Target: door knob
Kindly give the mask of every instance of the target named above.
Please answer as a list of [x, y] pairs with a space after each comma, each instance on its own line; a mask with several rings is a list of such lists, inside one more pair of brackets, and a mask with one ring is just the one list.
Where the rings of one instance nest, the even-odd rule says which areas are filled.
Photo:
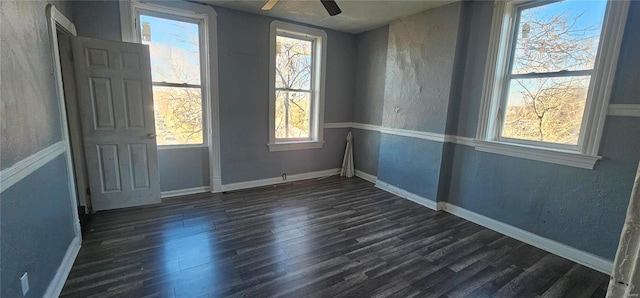
[[148, 139], [154, 139], [156, 136], [156, 134], [152, 133], [148, 133], [147, 136]]

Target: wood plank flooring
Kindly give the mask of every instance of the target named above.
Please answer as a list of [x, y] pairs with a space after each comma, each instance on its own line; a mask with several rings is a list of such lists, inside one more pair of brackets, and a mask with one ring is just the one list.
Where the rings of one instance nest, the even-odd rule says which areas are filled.
[[376, 188], [360, 178], [341, 178], [336, 176], [321, 180], [310, 180], [287, 185], [223, 194], [202, 194], [164, 200], [163, 204], [97, 213], [93, 217], [89, 232], [62, 292], [63, 297], [380, 297], [605, 297], [608, 276], [487, 229], [444, 212], [436, 212]]

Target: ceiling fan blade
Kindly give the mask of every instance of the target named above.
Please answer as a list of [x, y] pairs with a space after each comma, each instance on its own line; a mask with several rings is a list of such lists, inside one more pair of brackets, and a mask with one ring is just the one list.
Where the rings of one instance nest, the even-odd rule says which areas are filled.
[[270, 10], [277, 4], [279, 0], [268, 0], [265, 4], [261, 9], [264, 10]]
[[325, 8], [331, 17], [339, 14], [342, 12], [340, 8], [338, 7], [337, 3], [333, 0], [321, 0], [322, 3]]

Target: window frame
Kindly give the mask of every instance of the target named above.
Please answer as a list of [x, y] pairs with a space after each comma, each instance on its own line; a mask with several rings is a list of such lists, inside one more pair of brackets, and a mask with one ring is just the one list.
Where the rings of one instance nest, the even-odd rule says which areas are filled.
[[[269, 74], [269, 142], [267, 145], [270, 152], [279, 151], [313, 149], [322, 148], [324, 143], [323, 137], [324, 119], [324, 89], [326, 74], [326, 61], [327, 37], [326, 32], [322, 30], [294, 24], [277, 21], [272, 21], [270, 27], [270, 46], [269, 57], [270, 61]], [[280, 139], [275, 137], [275, 111], [276, 91], [283, 89], [276, 87], [276, 41], [277, 36], [281, 36], [310, 41], [312, 42], [312, 62], [310, 94], [311, 98], [310, 125], [310, 134], [309, 138], [289, 139]]]
[[[140, 16], [144, 15], [171, 20], [190, 23], [198, 25], [199, 34], [200, 78], [199, 88], [201, 92], [202, 126], [203, 137], [202, 143], [196, 144], [175, 144], [165, 145], [157, 144], [158, 150], [210, 147], [211, 134], [210, 123], [211, 115], [210, 110], [211, 94], [209, 85], [210, 77], [209, 57], [210, 53], [209, 42], [210, 38], [209, 33], [209, 26], [210, 18], [209, 14], [197, 12], [194, 7], [186, 3], [178, 7], [169, 3], [163, 3], [157, 4], [135, 1], [130, 1], [130, 14], [133, 19], [125, 24], [123, 17], [122, 28], [122, 35], [123, 41], [138, 43], [142, 43], [140, 25]], [[171, 82], [158, 82], [152, 81], [152, 86], [169, 87], [193, 87], [198, 84], [178, 84]]]
[[608, 1], [605, 13], [595, 64], [591, 74], [591, 79], [587, 95], [579, 139], [577, 145], [569, 145], [501, 137], [504, 116], [502, 112], [507, 105], [506, 91], [510, 80], [513, 57], [518, 28], [517, 19], [518, 9], [555, 2], [544, 0], [495, 0], [487, 60], [475, 144], [476, 150], [527, 159], [588, 169], [593, 169], [596, 162], [602, 158], [598, 152], [610, 97], [629, 6], [629, 1]]

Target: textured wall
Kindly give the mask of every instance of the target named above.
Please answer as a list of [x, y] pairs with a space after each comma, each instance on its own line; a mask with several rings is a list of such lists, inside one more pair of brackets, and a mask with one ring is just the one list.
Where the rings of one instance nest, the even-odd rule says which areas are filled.
[[442, 158], [443, 143], [394, 135], [382, 134], [380, 138], [380, 152], [378, 178], [383, 181], [411, 192], [419, 195], [425, 198], [435, 201], [438, 193], [438, 186], [440, 182], [440, 170]]
[[161, 191], [165, 191], [185, 189], [207, 186], [210, 184], [209, 168], [208, 163], [209, 158], [207, 147], [198, 147], [198, 148], [158, 150], [159, 168]]
[[[446, 128], [451, 89], [453, 85], [454, 63], [457, 46], [461, 7], [461, 3], [453, 3], [394, 21], [389, 25], [389, 32], [385, 82], [382, 126], [438, 133], [444, 133]], [[440, 176], [443, 157], [443, 143], [421, 139], [383, 134], [380, 138], [378, 173], [379, 179], [398, 187], [432, 200], [438, 200], [438, 185], [446, 185], [440, 180], [449, 178]]]
[[[1, 1], [0, 17], [2, 24], [0, 31], [1, 37], [0, 75], [2, 79], [2, 88], [0, 88], [1, 106], [0, 134], [3, 140], [0, 144], [0, 150], [2, 154], [0, 161], [0, 168], [4, 169], [29, 156], [61, 140], [62, 138], [58, 105], [56, 98], [55, 82], [53, 78], [53, 65], [45, 12], [46, 2], [37, 3], [30, 1]], [[66, 4], [53, 2], [63, 13], [68, 10]]]
[[[355, 95], [353, 102], [353, 111], [352, 122], [377, 125], [382, 125], [382, 113], [384, 101], [384, 90], [389, 26], [384, 26], [356, 36], [357, 49], [356, 62]], [[380, 142], [380, 133], [365, 130], [353, 129], [353, 144], [355, 169], [377, 176]]]
[[[637, 162], [640, 158], [640, 136], [636, 132], [640, 126], [640, 119], [627, 117], [608, 117], [599, 154], [603, 156], [603, 160], [598, 162], [594, 170], [588, 170], [522, 159], [476, 151], [469, 146], [455, 145], [448, 202], [500, 221], [608, 259], [614, 258], [620, 232], [624, 220]], [[474, 136], [483, 79], [484, 64], [482, 60], [486, 55], [486, 40], [489, 36], [492, 2], [475, 1], [464, 3], [470, 6], [470, 21], [465, 70], [461, 103], [459, 118], [460, 135]], [[623, 43], [623, 49], [611, 101], [613, 103], [640, 103], [637, 93], [638, 84], [629, 82], [638, 78], [637, 71], [640, 67], [640, 60], [634, 53], [639, 51], [640, 37], [634, 32], [639, 20], [640, 2], [632, 2]], [[635, 75], [631, 77], [621, 77], [621, 75]]]
[[375, 131], [356, 129], [352, 129], [353, 145], [353, 151], [354, 165], [355, 169], [372, 175], [377, 176], [378, 172], [379, 151], [380, 145], [380, 133]]
[[79, 36], [82, 36], [121, 41], [121, 31], [119, 6], [118, 1], [74, 1], [73, 5], [74, 21]]
[[[50, 145], [61, 140], [61, 128], [53, 74], [51, 50], [45, 12], [48, 2], [24, 1], [17, 2], [1, 1], [0, 6], [1, 49], [0, 66], [2, 79], [0, 89], [2, 134], [1, 132], [2, 168], [8, 167]], [[24, 272], [29, 272], [30, 288], [27, 297], [42, 297], [58, 268], [74, 235], [68, 180], [65, 157], [59, 156], [0, 194], [0, 297], [22, 297], [20, 279]], [[53, 2], [64, 15], [71, 16], [67, 3]]]
[[385, 26], [360, 34], [356, 36], [357, 48], [356, 66], [355, 91], [353, 117], [353, 122], [378, 125], [382, 124], [382, 114], [384, 99], [385, 78], [387, 55], [387, 49], [389, 30], [389, 26]]
[[49, 284], [56, 273], [69, 245], [74, 237], [73, 218], [71, 211], [68, 188], [68, 180], [65, 157], [61, 155], [8, 189], [3, 192], [0, 202], [0, 210], [1, 222], [0, 229], [1, 281], [0, 297], [22, 297], [20, 278], [24, 272], [28, 272], [29, 276], [30, 288], [27, 297], [42, 297]]
[[[387, 58], [385, 88], [382, 126], [430, 132], [444, 133], [452, 79], [461, 3], [453, 3], [394, 21], [389, 26], [389, 36]], [[396, 113], [395, 108], [400, 108]]]

